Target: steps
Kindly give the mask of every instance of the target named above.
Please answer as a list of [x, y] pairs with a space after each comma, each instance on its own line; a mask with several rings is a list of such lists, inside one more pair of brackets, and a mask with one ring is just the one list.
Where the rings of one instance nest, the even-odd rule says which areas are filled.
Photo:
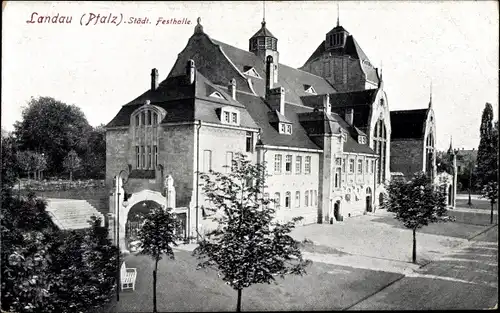
[[104, 216], [93, 206], [85, 200], [63, 199], [47, 199], [47, 211], [56, 225], [61, 229], [81, 229], [90, 227], [88, 220], [94, 215], [102, 219], [102, 225], [104, 222]]

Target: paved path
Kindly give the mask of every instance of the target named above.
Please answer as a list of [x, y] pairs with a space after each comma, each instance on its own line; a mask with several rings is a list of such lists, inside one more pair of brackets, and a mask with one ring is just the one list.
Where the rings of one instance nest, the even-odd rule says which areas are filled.
[[496, 307], [498, 303], [498, 226], [494, 226], [484, 233], [471, 240], [469, 244], [457, 248], [413, 273], [408, 273], [402, 278], [386, 288], [349, 308], [353, 310], [417, 310], [440, 309], [444, 310], [455, 309], [484, 309]]

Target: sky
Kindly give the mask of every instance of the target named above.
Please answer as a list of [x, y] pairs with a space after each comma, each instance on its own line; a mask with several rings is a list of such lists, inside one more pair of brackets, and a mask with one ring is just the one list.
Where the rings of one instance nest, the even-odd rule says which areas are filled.
[[[192, 34], [199, 16], [206, 34], [212, 38], [243, 49], [248, 49], [248, 39], [260, 28], [263, 15], [263, 2], [129, 2], [17, 2], [8, 2], [2, 12], [2, 86], [1, 117], [2, 128], [11, 131], [15, 122], [21, 119], [22, 109], [32, 97], [49, 96], [82, 109], [91, 125], [107, 124], [116, 114], [120, 107], [138, 96], [150, 87], [150, 73], [152, 68], [158, 68], [162, 81], [168, 75], [179, 53], [183, 50]], [[426, 108], [429, 102], [431, 80], [433, 105], [436, 117], [436, 147], [441, 150], [448, 149], [452, 135], [454, 147], [469, 149], [478, 147], [481, 115], [487, 101], [494, 107], [494, 119], [498, 120], [499, 10], [497, 1], [428, 1], [424, 2], [360, 1], [333, 1], [281, 2], [265, 1], [266, 27], [277, 37], [281, 63], [294, 67], [300, 67], [324, 39], [327, 32], [336, 26], [338, 11], [340, 15], [340, 24], [353, 35], [373, 65], [383, 69], [384, 87], [391, 110]], [[73, 17], [70, 24], [28, 23], [34, 16], [56, 16]], [[114, 15], [116, 23], [134, 18], [149, 18], [150, 24], [113, 24]], [[190, 21], [190, 25], [157, 24], [158, 18]], [[112, 23], [85, 24], [90, 17], [99, 15]]]

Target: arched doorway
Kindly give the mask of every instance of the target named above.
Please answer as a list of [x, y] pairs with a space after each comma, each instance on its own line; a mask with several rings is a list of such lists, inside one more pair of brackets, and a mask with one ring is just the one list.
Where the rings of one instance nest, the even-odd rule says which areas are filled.
[[138, 244], [138, 232], [141, 227], [145, 217], [149, 212], [155, 208], [159, 208], [162, 206], [160, 204], [154, 201], [150, 200], [145, 200], [135, 203], [130, 209], [127, 215], [127, 218], [125, 226], [125, 236], [126, 248], [134, 252]]
[[385, 197], [383, 192], [382, 191], [379, 195], [379, 206], [383, 206], [384, 202], [384, 199]]
[[334, 203], [334, 217], [336, 221], [341, 221], [340, 208], [340, 200], [339, 200]]
[[370, 187], [367, 187], [366, 192], [366, 211], [368, 212], [372, 212], [372, 198], [371, 191]]

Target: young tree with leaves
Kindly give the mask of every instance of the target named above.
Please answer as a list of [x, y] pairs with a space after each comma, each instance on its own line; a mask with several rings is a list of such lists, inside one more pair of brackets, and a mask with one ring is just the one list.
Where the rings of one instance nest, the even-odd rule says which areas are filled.
[[174, 259], [173, 247], [177, 246], [177, 241], [180, 240], [180, 236], [176, 233], [179, 223], [175, 216], [171, 211], [173, 209], [156, 206], [146, 215], [141, 228], [138, 233], [139, 245], [140, 253], [150, 256], [154, 260], [155, 264], [153, 272], [153, 312], [157, 312], [157, 305], [156, 286], [157, 278], [158, 262], [162, 259], [163, 255], [167, 255], [170, 259]]
[[480, 129], [480, 140], [477, 157], [477, 166], [478, 184], [480, 188], [492, 181], [497, 181], [498, 169], [498, 156], [494, 147], [498, 145], [494, 142], [493, 121], [493, 109], [491, 103], [486, 103], [485, 107], [483, 111]]
[[413, 178], [407, 182], [395, 181], [391, 181], [387, 189], [388, 193], [388, 199], [384, 202], [383, 206], [389, 212], [395, 213], [395, 218], [401, 221], [405, 227], [411, 229], [413, 233], [412, 263], [416, 263], [416, 231], [430, 223], [441, 222], [449, 220], [447, 216], [445, 188], [433, 185], [425, 174], [421, 172], [415, 174]]
[[493, 224], [493, 219], [494, 205], [497, 201], [498, 197], [498, 183], [495, 181], [491, 182], [490, 182], [483, 187], [482, 192], [482, 197], [488, 199], [490, 202], [491, 207], [490, 220], [490, 224]]
[[237, 311], [241, 311], [242, 290], [254, 284], [275, 282], [275, 275], [283, 276], [289, 274], [305, 274], [305, 268], [312, 262], [303, 259], [298, 242], [291, 237], [290, 233], [301, 217], [294, 218], [289, 222], [281, 224], [275, 221], [275, 208], [270, 204], [272, 201], [263, 197], [266, 176], [264, 164], [252, 164], [244, 155], [237, 153], [233, 161], [230, 173], [209, 172], [199, 175], [203, 182], [202, 190], [209, 203], [204, 209], [212, 213], [212, 219], [218, 224], [217, 228], [208, 232], [193, 252], [201, 261], [198, 268], [210, 267], [216, 269], [220, 277], [237, 292]]
[[81, 160], [78, 156], [76, 152], [72, 149], [65, 158], [63, 162], [63, 166], [68, 173], [69, 171], [70, 177], [71, 182], [73, 178], [73, 172], [81, 167]]

